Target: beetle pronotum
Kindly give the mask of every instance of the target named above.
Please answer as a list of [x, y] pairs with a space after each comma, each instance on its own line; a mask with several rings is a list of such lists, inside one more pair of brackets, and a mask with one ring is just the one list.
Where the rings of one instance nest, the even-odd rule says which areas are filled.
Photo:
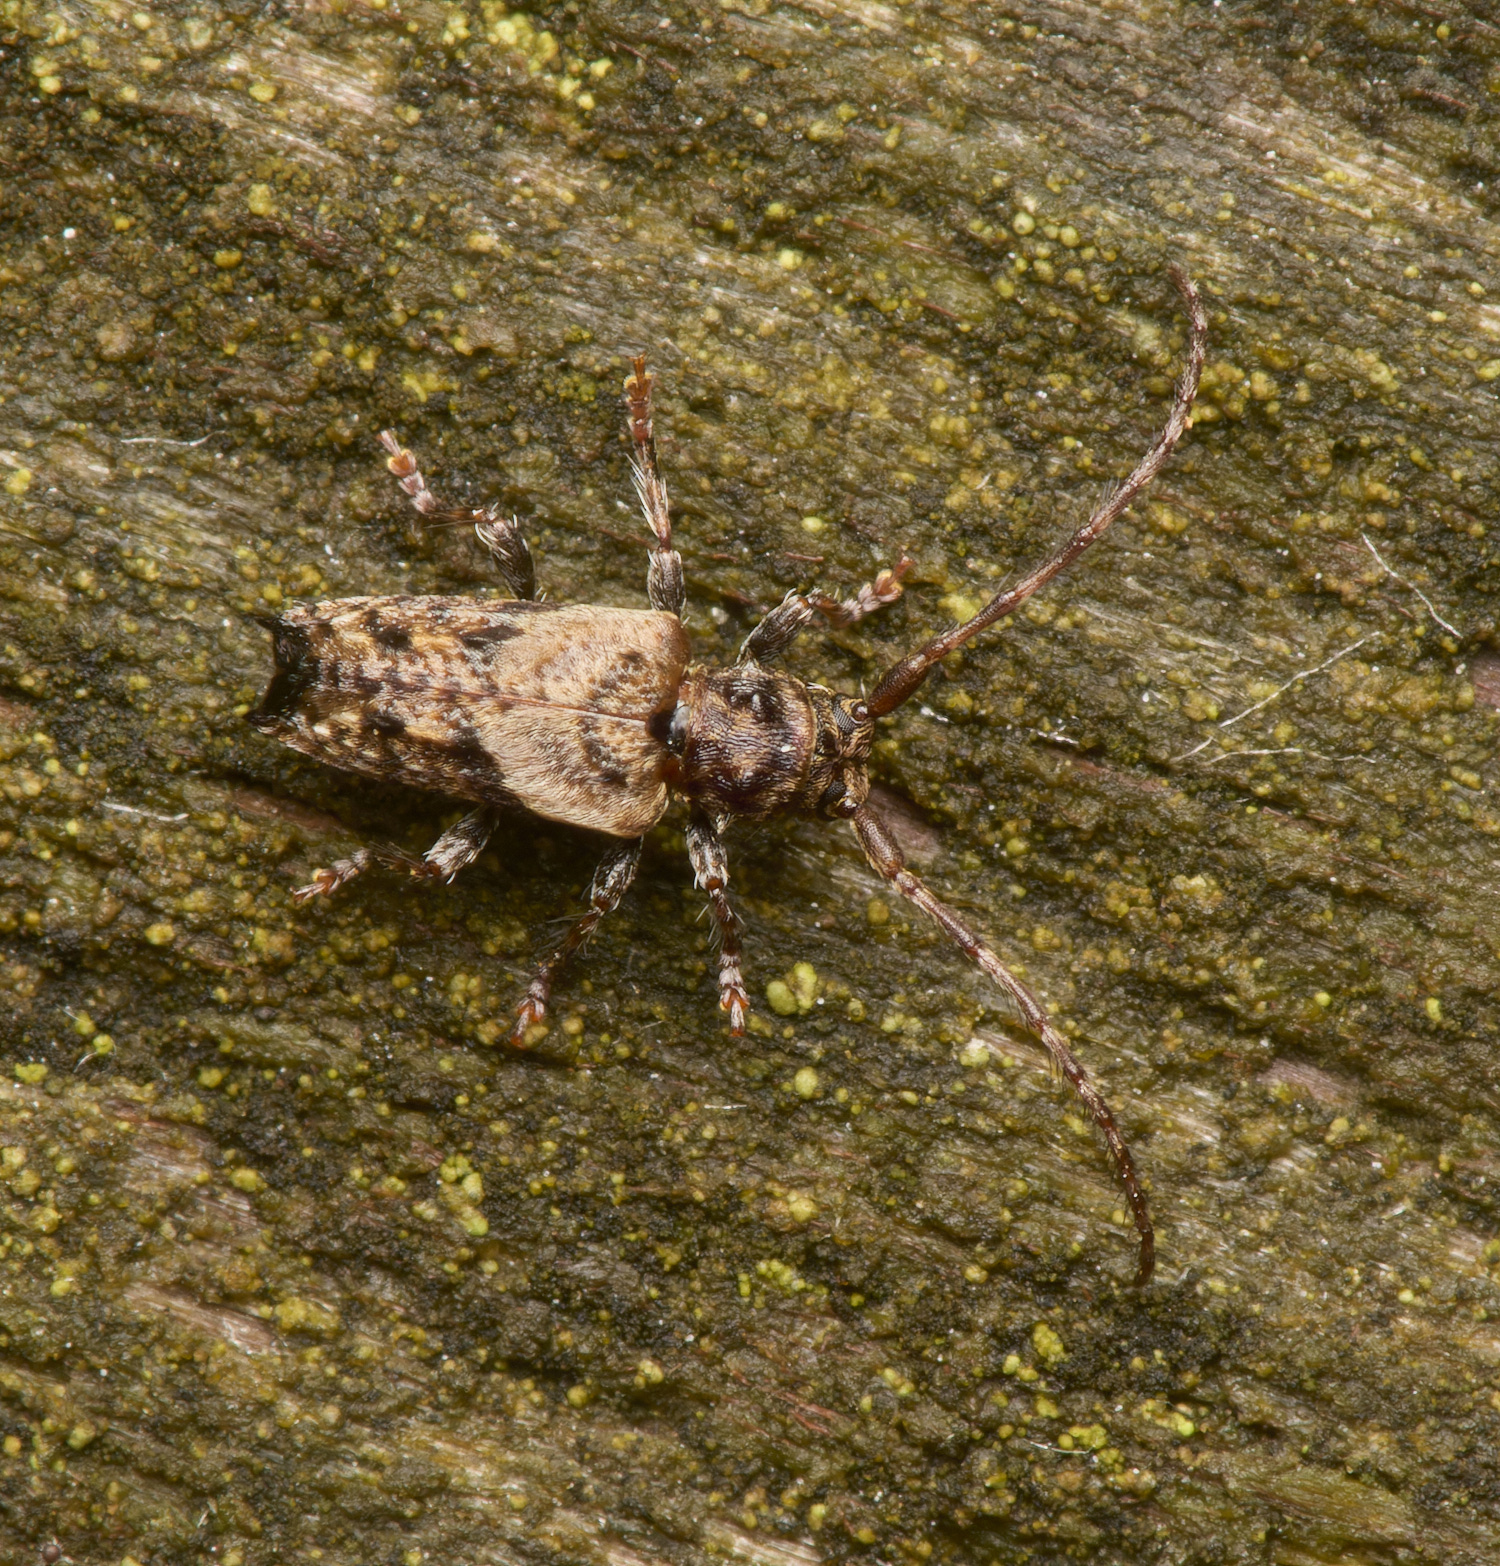
[[729, 669], [692, 663], [681, 619], [686, 595], [653, 437], [650, 375], [639, 357], [625, 386], [636, 489], [654, 538], [648, 565], [649, 612], [538, 601], [530, 551], [515, 519], [445, 506], [429, 491], [414, 459], [388, 430], [381, 435], [390, 470], [422, 517], [471, 523], [515, 597], [507, 601], [401, 596], [344, 599], [294, 607], [266, 623], [274, 636], [276, 670], [252, 723], [292, 748], [345, 769], [430, 788], [477, 804], [419, 859], [368, 847], [318, 872], [296, 899], [332, 893], [378, 859], [403, 865], [415, 875], [450, 879], [481, 853], [502, 807], [519, 805], [545, 818], [597, 830], [613, 839], [592, 879], [588, 909], [536, 972], [517, 1013], [514, 1043], [544, 1016], [557, 973], [628, 890], [639, 865], [643, 839], [677, 793], [688, 800], [687, 851], [719, 936], [719, 999], [735, 1036], [744, 1031], [748, 1004], [722, 834], [731, 820], [791, 813], [848, 820], [874, 870], [932, 919], [1008, 997], [1082, 1100], [1104, 1138], [1139, 1232], [1139, 1284], [1150, 1278], [1154, 1257], [1153, 1226], [1129, 1151], [1106, 1103], [1034, 997], [980, 938], [907, 867], [892, 835], [868, 803], [868, 759], [877, 720], [907, 702], [939, 661], [1015, 609], [1080, 556], [1154, 479], [1187, 427], [1204, 357], [1208, 324], [1197, 291], [1184, 273], [1170, 269], [1191, 321], [1187, 357], [1165, 425], [1148, 452], [1060, 549], [972, 617], [899, 660], [863, 699], [806, 683], [770, 666], [816, 618], [843, 626], [900, 597], [905, 560], [843, 602], [818, 592], [792, 593], [753, 628]]

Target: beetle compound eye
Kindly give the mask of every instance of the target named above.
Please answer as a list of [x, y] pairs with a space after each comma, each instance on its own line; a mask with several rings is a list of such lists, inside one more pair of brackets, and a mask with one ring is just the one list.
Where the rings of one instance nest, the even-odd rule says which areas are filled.
[[847, 789], [843, 779], [835, 779], [824, 790], [819, 801], [820, 808], [831, 813], [838, 813], [838, 807], [845, 801], [847, 794]]

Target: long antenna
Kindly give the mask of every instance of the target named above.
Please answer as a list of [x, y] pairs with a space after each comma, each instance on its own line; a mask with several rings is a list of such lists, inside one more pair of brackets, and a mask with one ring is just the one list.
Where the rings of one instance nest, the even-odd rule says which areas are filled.
[[1057, 552], [1013, 586], [999, 593], [976, 616], [936, 637], [886, 671], [865, 704], [872, 717], [887, 714], [911, 698], [933, 666], [984, 629], [1009, 614], [1089, 548], [1158, 474], [1186, 429], [1205, 358], [1208, 325], [1205, 311], [1195, 285], [1181, 268], [1173, 263], [1166, 270], [1186, 304], [1190, 325], [1187, 362], [1176, 386], [1168, 419], [1156, 441], [1122, 485], [1107, 492], [1083, 526]]
[[889, 829], [866, 804], [856, 811], [851, 822], [872, 867], [917, 907], [929, 915], [960, 949], [1013, 1000], [1026, 1027], [1045, 1045], [1058, 1071], [1070, 1083], [1102, 1134], [1114, 1168], [1123, 1187], [1137, 1233], [1139, 1245], [1136, 1285], [1144, 1287], [1154, 1270], [1155, 1240], [1148, 1205], [1126, 1142], [1104, 1098], [1072, 1052], [1069, 1041], [1048, 1018], [1029, 988], [1013, 975], [992, 949], [985, 945], [952, 908], [936, 897], [919, 877], [909, 870]]

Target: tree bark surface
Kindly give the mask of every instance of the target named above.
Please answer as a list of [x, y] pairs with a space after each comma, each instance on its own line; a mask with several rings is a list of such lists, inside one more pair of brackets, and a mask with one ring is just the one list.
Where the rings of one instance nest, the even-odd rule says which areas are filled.
[[[675, 1563], [1398, 1563], [1500, 1559], [1500, 1239], [1495, 536], [1500, 30], [1479, 5], [761, 0], [540, 8], [388, 0], [124, 5], [4, 0], [0, 82], [0, 1557], [30, 1563], [53, 1538], [76, 1563]], [[449, 888], [372, 871], [330, 902], [295, 908], [291, 889], [362, 842], [423, 851], [457, 807], [316, 766], [243, 722], [271, 670], [262, 616], [295, 598], [496, 590], [467, 530], [416, 526], [374, 438], [393, 427], [443, 496], [520, 515], [550, 599], [644, 607], [645, 529], [630, 489], [620, 392], [632, 353], [649, 355], [696, 657], [718, 664], [792, 586], [847, 593], [906, 550], [918, 561], [900, 605], [793, 651], [796, 672], [853, 691], [1055, 547], [1161, 426], [1186, 337], [1170, 261], [1205, 291], [1213, 340], [1192, 430], [1160, 482], [1072, 572], [945, 666], [879, 731], [876, 798], [911, 861], [1037, 990], [1112, 1103], [1146, 1179], [1159, 1234], [1156, 1280], [1132, 1290], [1133, 1235], [1098, 1139], [979, 973], [890, 895], [839, 827], [776, 822], [729, 842], [756, 1019], [736, 1042], [716, 1010], [715, 954], [674, 813], [650, 837], [637, 887], [565, 980], [530, 1052], [505, 1044], [527, 971], [583, 897], [601, 842], [517, 815]]]

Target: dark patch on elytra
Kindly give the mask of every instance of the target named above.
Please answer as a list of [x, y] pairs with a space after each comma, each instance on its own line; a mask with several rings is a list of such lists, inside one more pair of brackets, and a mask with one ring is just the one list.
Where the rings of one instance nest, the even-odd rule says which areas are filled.
[[440, 743], [434, 743], [433, 750], [458, 766], [468, 771], [496, 772], [495, 758], [482, 742], [474, 729], [457, 730]]
[[589, 774], [589, 783], [619, 788], [629, 782], [629, 773], [621, 764], [614, 748], [593, 722], [585, 720], [579, 724], [580, 743], [591, 770]]
[[258, 728], [271, 728], [292, 717], [303, 703], [308, 691], [318, 682], [320, 670], [306, 627], [283, 619], [262, 621], [272, 632], [276, 667], [259, 706], [248, 718]]
[[400, 652], [409, 648], [413, 642], [410, 631], [403, 626], [384, 621], [372, 613], [366, 619], [366, 626], [373, 640], [381, 647], [392, 652]]
[[398, 738], [407, 732], [407, 722], [395, 714], [381, 711], [373, 711], [364, 717], [364, 727], [367, 732], [386, 738]]
[[502, 621], [478, 630], [459, 633], [458, 640], [465, 648], [475, 651], [484, 651], [522, 634], [519, 627]]
[[329, 684], [337, 688], [349, 691], [362, 698], [374, 696], [388, 685], [383, 678], [362, 668], [351, 669], [336, 662], [328, 668]]
[[642, 685], [642, 675], [652, 672], [653, 664], [638, 649], [626, 648], [617, 655], [614, 666], [603, 671], [590, 685], [588, 694], [592, 703], [606, 701], [619, 695], [638, 691]]

